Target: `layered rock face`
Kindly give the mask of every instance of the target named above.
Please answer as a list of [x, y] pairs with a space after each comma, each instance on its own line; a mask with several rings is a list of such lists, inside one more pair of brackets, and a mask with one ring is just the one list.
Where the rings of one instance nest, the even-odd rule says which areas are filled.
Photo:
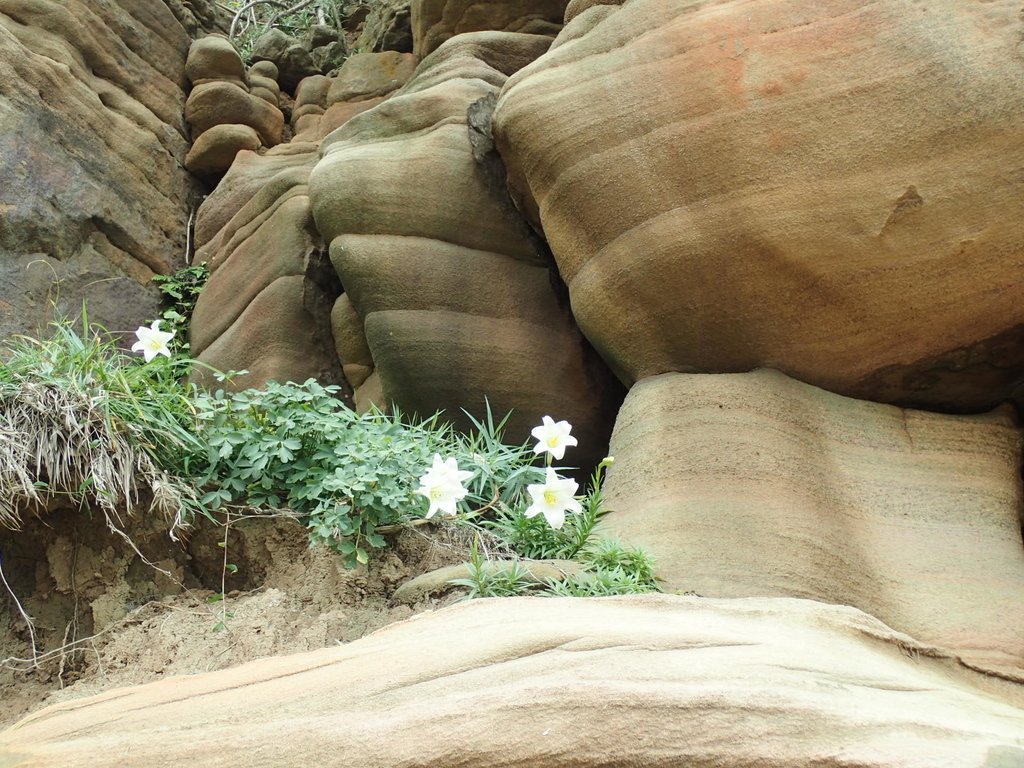
[[46, 323], [58, 313], [77, 314], [86, 300], [90, 318], [115, 331], [130, 330], [156, 316], [160, 304], [157, 290], [147, 285], [151, 276], [184, 266], [193, 181], [182, 165], [189, 146], [182, 114], [185, 101], [184, 63], [190, 40], [182, 22], [192, 17], [180, 8], [181, 22], [163, 2], [124, 0], [98, 3], [75, 0], [0, 0], [0, 223], [0, 338], [16, 332], [45, 333]]
[[806, 382], [858, 398], [955, 411], [984, 411], [1017, 391], [1024, 369], [1024, 238], [1020, 224], [1024, 210], [1024, 97], [1019, 6], [1012, 2], [968, 4], [947, 0], [909, 9], [903, 1], [859, 2], [639, 0], [622, 6], [593, 5], [575, 16], [546, 57], [509, 78], [495, 112], [495, 135], [522, 205], [542, 226], [570, 292], [579, 326], [627, 384], [661, 372], [737, 372], [768, 364]]
[[177, 765], [210, 766], [242, 760], [246, 765], [291, 768], [325, 762], [334, 765], [377, 767], [572, 766], [839, 766], [988, 768], [1019, 765], [1024, 757], [1024, 703], [1018, 687], [974, 674], [940, 651], [909, 639], [856, 609], [785, 599], [715, 601], [671, 595], [589, 600], [529, 598], [477, 601], [408, 620], [343, 647], [256, 662], [229, 670], [163, 681], [50, 707], [0, 735], [0, 762], [25, 768]]
[[[313, 217], [308, 180], [318, 160], [319, 139], [357, 113], [379, 104], [383, 97], [401, 86], [413, 73], [408, 54], [364, 54], [333, 77], [317, 76], [306, 78], [296, 92], [290, 127], [295, 134], [291, 141], [257, 151], [228, 148], [227, 173], [201, 207], [196, 222], [196, 263], [207, 262], [212, 275], [196, 306], [191, 325], [192, 353], [214, 369], [249, 371], [233, 379], [230, 387], [257, 387], [271, 380], [300, 382], [312, 377], [329, 384], [345, 384], [331, 327], [332, 309], [342, 290]], [[241, 74], [242, 85], [231, 84], [229, 67], [221, 61], [219, 81], [253, 102], [278, 98], [275, 63], [260, 61]], [[190, 56], [220, 49], [217, 37], [198, 41]], [[197, 141], [221, 128], [255, 128], [228, 123], [209, 128]], [[283, 116], [274, 104], [267, 104], [278, 115], [278, 141], [283, 130]], [[251, 94], [253, 83], [263, 83], [264, 99]], [[209, 382], [209, 374], [196, 370], [197, 382]], [[215, 109], [209, 112], [214, 123], [225, 111]], [[275, 143], [258, 136], [258, 144]]]
[[[326, 383], [341, 383], [341, 371], [335, 355], [329, 320], [330, 310], [340, 288], [313, 222], [307, 182], [315, 157], [314, 146], [294, 146], [289, 153], [260, 155], [242, 150], [221, 183], [200, 209], [196, 227], [196, 262], [206, 262], [212, 274], [195, 307], [191, 327], [192, 353], [201, 361], [221, 371], [249, 371], [231, 384], [242, 388], [260, 386], [269, 380], [302, 382], [311, 377]], [[199, 368], [197, 381], [208, 382], [208, 375]]]
[[1021, 436], [1011, 415], [1003, 410], [982, 416], [950, 416], [851, 400], [764, 370], [745, 374], [703, 375], [667, 374], [639, 381], [630, 391], [617, 420], [610, 451], [617, 457], [605, 488], [610, 514], [607, 532], [644, 546], [656, 557], [665, 589], [711, 597], [792, 596], [855, 606], [922, 641], [943, 646], [971, 664], [1024, 680], [1024, 549], [1021, 536]]
[[[583, 462], [600, 458], [618, 393], [617, 386], [578, 333], [564, 303], [559, 301], [540, 247], [507, 198], [500, 162], [487, 149], [487, 107], [508, 75], [547, 50], [548, 38], [504, 33], [477, 33], [452, 39], [421, 64], [411, 82], [378, 106], [355, 117], [324, 140], [321, 159], [309, 180], [317, 228], [330, 245], [330, 254], [347, 294], [332, 318], [340, 356], [356, 392], [356, 401], [374, 400], [426, 415], [443, 408], [448, 418], [462, 421], [462, 407], [481, 415], [485, 397], [498, 416], [514, 408], [508, 437], [522, 440], [546, 412], [578, 424], [581, 445], [589, 452]], [[479, 115], [476, 145], [471, 140], [474, 119], [466, 114]]]
[[490, 30], [554, 36], [561, 28], [568, 0], [504, 0], [500, 2], [481, 3], [470, 0], [418, 0], [411, 5], [411, 21], [414, 53], [422, 58], [433, 52], [446, 40], [457, 35], [472, 32]]

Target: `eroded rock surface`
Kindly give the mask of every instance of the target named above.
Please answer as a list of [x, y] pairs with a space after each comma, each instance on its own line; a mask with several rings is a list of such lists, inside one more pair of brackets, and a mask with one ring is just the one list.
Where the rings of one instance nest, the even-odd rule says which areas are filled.
[[609, 532], [648, 549], [656, 558], [665, 589], [714, 597], [795, 596], [855, 606], [916, 638], [948, 648], [972, 664], [1024, 679], [1024, 544], [1021, 537], [1021, 432], [1005, 410], [982, 416], [948, 416], [853, 400], [798, 382], [771, 370], [743, 374], [709, 375], [666, 374], [641, 381], [632, 388], [618, 416], [610, 450], [617, 458], [606, 483]]
[[116, 331], [129, 331], [157, 315], [160, 294], [148, 284], [152, 275], [184, 266], [193, 181], [182, 165], [189, 146], [182, 114], [185, 100], [184, 63], [190, 40], [184, 27], [164, 3], [121, 0], [99, 3], [76, 0], [0, 0], [0, 338], [19, 332], [42, 334], [55, 313], [77, 313], [87, 300], [90, 319]]
[[316, 227], [330, 246], [330, 256], [345, 289], [348, 304], [333, 315], [339, 351], [352, 350], [355, 358], [341, 360], [373, 398], [425, 416], [443, 408], [447, 418], [462, 422], [462, 407], [480, 415], [486, 397], [496, 415], [515, 409], [508, 438], [521, 440], [546, 412], [575, 424], [584, 455], [575, 454], [573, 463], [600, 459], [619, 394], [616, 384], [582, 339], [558, 294], [541, 247], [507, 198], [500, 161], [486, 150], [487, 113], [475, 124], [467, 115], [474, 105], [493, 98], [508, 75], [541, 54], [550, 42], [543, 37], [505, 33], [474, 33], [453, 38], [419, 66], [413, 79], [381, 104], [354, 117], [323, 140], [320, 159], [309, 180]]
[[508, 0], [482, 3], [471, 0], [416, 0], [412, 3], [411, 21], [414, 53], [422, 59], [435, 50], [446, 40], [463, 33], [490, 30], [554, 36], [560, 29], [568, 0]]
[[576, 16], [546, 56], [509, 78], [495, 112], [495, 136], [523, 206], [541, 224], [567, 285], [579, 326], [626, 383], [667, 371], [722, 373], [770, 365], [807, 382], [863, 399], [959, 411], [986, 410], [1016, 392], [1024, 370], [1024, 237], [1020, 223], [1024, 214], [1024, 100], [1019, 3], [967, 3], [945, 0], [909, 9], [904, 2], [788, 0], [768, 4], [746, 0], [709, 4], [683, 0], [639, 0], [617, 7], [598, 4]]
[[[191, 324], [192, 353], [201, 361], [221, 371], [249, 371], [231, 382], [233, 387], [257, 387], [270, 380], [301, 382], [313, 377], [326, 384], [343, 381], [330, 328], [330, 310], [341, 289], [313, 221], [307, 182], [316, 157], [314, 145], [288, 145], [289, 153], [260, 155], [246, 151], [240, 152], [218, 189], [200, 207], [196, 228], [196, 262], [207, 262], [212, 274], [196, 305]], [[212, 381], [202, 369], [196, 369], [197, 381]]]
[[1020, 686], [974, 673], [943, 654], [854, 609], [790, 599], [706, 600], [673, 595], [588, 600], [533, 598], [474, 601], [396, 624], [343, 647], [263, 660], [224, 671], [172, 679], [51, 707], [31, 716], [0, 735], [0, 761], [26, 768], [180, 765], [211, 766], [229, 763], [286, 768], [329, 762], [338, 765], [397, 768], [416, 766], [676, 766], [680, 765], [821, 767], [859, 766], [987, 768], [1018, 764], [1024, 756], [1024, 697]]

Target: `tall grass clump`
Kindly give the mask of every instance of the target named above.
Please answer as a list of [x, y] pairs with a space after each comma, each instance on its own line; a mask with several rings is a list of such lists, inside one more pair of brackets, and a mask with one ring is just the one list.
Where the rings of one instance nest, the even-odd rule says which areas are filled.
[[188, 474], [190, 458], [199, 451], [191, 393], [177, 378], [182, 361], [159, 358], [147, 364], [122, 352], [107, 332], [89, 324], [84, 312], [79, 326], [67, 320], [53, 323], [51, 336], [42, 340], [18, 336], [0, 350], [0, 525], [17, 529], [26, 510], [45, 508], [59, 498], [73, 505], [100, 509], [109, 525], [116, 530], [122, 514], [131, 515], [141, 506], [169, 517], [172, 532], [200, 508], [193, 487], [179, 478]]

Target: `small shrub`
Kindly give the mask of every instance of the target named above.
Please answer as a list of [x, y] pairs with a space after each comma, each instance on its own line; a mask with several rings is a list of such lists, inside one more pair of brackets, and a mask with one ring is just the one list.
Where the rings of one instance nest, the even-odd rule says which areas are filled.
[[191, 317], [199, 296], [209, 278], [209, 270], [205, 263], [185, 267], [170, 275], [155, 275], [152, 279], [165, 298], [166, 308], [161, 315], [163, 321], [162, 328], [175, 334], [173, 349], [179, 355], [188, 356], [190, 349], [188, 338]]
[[426, 505], [415, 484], [435, 453], [453, 455], [474, 475], [464, 500], [471, 517], [513, 495], [538, 469], [524, 464], [530, 460], [526, 452], [500, 443], [500, 428], [489, 415], [473, 436], [461, 436], [437, 417], [407, 423], [399, 411], [389, 415], [376, 411], [359, 416], [335, 397], [338, 388], [310, 380], [301, 385], [271, 383], [264, 389], [228, 394], [221, 392], [200, 396], [196, 402], [206, 454], [206, 469], [197, 482], [210, 489], [202, 499], [212, 510], [227, 505], [288, 508], [306, 520], [312, 543], [322, 543], [340, 552], [349, 566], [368, 561], [370, 549], [382, 547], [386, 541], [376, 529], [423, 517]]

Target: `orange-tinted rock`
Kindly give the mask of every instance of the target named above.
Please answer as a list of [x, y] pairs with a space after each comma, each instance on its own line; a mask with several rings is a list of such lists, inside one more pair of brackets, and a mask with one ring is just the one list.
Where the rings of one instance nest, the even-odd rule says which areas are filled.
[[396, 90], [406, 83], [415, 71], [418, 61], [412, 54], [393, 51], [387, 51], [379, 53], [361, 53], [350, 56], [345, 62], [337, 76], [333, 78], [326, 97], [326, 106], [339, 102], [363, 100], [383, 96]]
[[579, 326], [626, 383], [663, 371], [728, 372], [769, 365], [824, 388], [865, 399], [963, 411], [987, 409], [1015, 392], [1024, 375], [1024, 176], [1024, 90], [1020, 89], [1020, 9], [1009, 1], [979, 4], [943, 0], [909, 8], [899, 0], [732, 2], [699, 5], [687, 0], [630, 1], [509, 80], [495, 113], [495, 135], [523, 207], [539, 220], [567, 284]]
[[947, 649], [974, 666], [1024, 679], [1024, 554], [1021, 535], [1021, 433], [1011, 416], [1001, 410], [982, 416], [951, 416], [853, 400], [793, 380], [773, 370], [738, 374], [666, 374], [646, 379], [633, 386], [618, 416], [609, 451], [616, 457], [605, 486], [608, 531], [653, 553], [665, 590], [694, 592], [705, 597], [800, 597], [853, 606], [916, 638]]
[[[231, 380], [231, 388], [257, 387], [269, 380], [301, 382], [313, 376], [323, 383], [343, 382], [330, 327], [330, 311], [341, 289], [312, 221], [306, 180], [317, 155], [296, 145], [294, 153], [277, 156], [243, 152], [211, 196], [203, 203], [196, 221], [196, 261], [206, 261], [212, 273], [198, 300], [191, 321], [192, 352], [201, 362], [221, 370], [248, 370], [251, 374]], [[193, 376], [198, 383], [213, 383], [208, 371], [196, 370]]]
[[193, 369], [193, 379], [201, 385], [238, 389], [263, 386], [269, 381], [300, 383], [314, 377], [322, 383], [333, 383], [339, 380], [338, 364], [333, 352], [328, 326], [323, 321], [330, 311], [330, 298], [314, 283], [301, 274], [279, 278], [262, 290], [245, 307], [242, 314], [196, 359], [221, 371], [249, 371], [224, 384], [216, 382], [207, 368], [198, 366]]

